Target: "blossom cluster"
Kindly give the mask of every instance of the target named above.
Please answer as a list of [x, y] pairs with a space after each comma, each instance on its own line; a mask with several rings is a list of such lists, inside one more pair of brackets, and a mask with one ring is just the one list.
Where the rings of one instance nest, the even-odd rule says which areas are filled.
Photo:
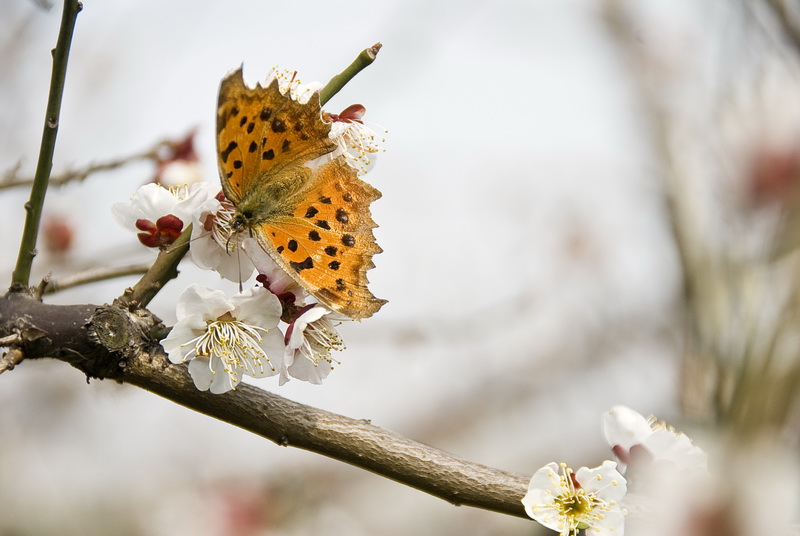
[[604, 435], [617, 460], [606, 460], [600, 466], [592, 468], [582, 467], [575, 472], [565, 464], [549, 463], [535, 472], [522, 502], [528, 515], [546, 527], [559, 532], [560, 536], [574, 536], [583, 530], [587, 536], [623, 536], [625, 528], [625, 517], [630, 510], [641, 511], [658, 524], [658, 530], [648, 527], [646, 534], [684, 534], [689, 502], [696, 501], [699, 493], [706, 491], [708, 482], [707, 457], [704, 451], [693, 444], [687, 436], [654, 419], [647, 419], [628, 407], [616, 406], [603, 416]]
[[[161, 344], [173, 363], [189, 362], [188, 369], [198, 389], [218, 394], [235, 389], [245, 375], [254, 378], [277, 375], [281, 385], [293, 378], [319, 384], [327, 377], [336, 362], [332, 354], [345, 346], [335, 327], [347, 318], [310, 299], [308, 293], [277, 265], [253, 238], [232, 227], [237, 210], [216, 185], [199, 179], [199, 173], [187, 172], [187, 162], [194, 166], [197, 160], [190, 135], [173, 158], [159, 162], [158, 182], [144, 185], [127, 202], [117, 203], [111, 208], [115, 217], [124, 227], [137, 230], [139, 241], [147, 247], [166, 249], [191, 225], [190, 255], [199, 268], [216, 271], [222, 278], [239, 284], [239, 292], [229, 297], [223, 292], [192, 283], [179, 297], [176, 310], [177, 322]], [[363, 123], [364, 106], [353, 105], [340, 114], [323, 113], [322, 119], [331, 124], [330, 137], [337, 149], [321, 158], [329, 160], [341, 155], [361, 175], [374, 164], [374, 154], [379, 150], [378, 139]], [[268, 77], [266, 85], [277, 79], [281, 93], [302, 104], [323, 86], [318, 83], [303, 85], [290, 73], [275, 68]], [[245, 285], [255, 273], [256, 277], [251, 286]], [[174, 184], [182, 177], [187, 184]]]

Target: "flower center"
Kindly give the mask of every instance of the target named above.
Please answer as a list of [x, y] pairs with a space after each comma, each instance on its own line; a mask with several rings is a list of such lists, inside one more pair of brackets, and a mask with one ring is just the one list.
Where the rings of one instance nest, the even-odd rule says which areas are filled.
[[214, 357], [218, 358], [223, 363], [223, 370], [230, 375], [235, 384], [238, 379], [238, 375], [242, 372], [255, 376], [264, 375], [266, 365], [273, 371], [275, 370], [268, 357], [260, 345], [263, 339], [262, 333], [267, 333], [266, 329], [250, 325], [234, 319], [230, 314], [226, 313], [215, 321], [208, 323], [207, 329], [204, 333], [186, 344], [194, 344], [193, 353], [197, 356], [209, 357], [209, 366], [213, 374]]
[[561, 496], [555, 499], [556, 507], [562, 515], [575, 518], [582, 517], [591, 512], [595, 499], [588, 495], [581, 489], [576, 489], [573, 494]]
[[215, 242], [222, 247], [229, 253], [235, 251], [238, 240], [233, 240], [238, 233], [238, 229], [234, 228], [233, 223], [237, 216], [237, 212], [233, 204], [225, 198], [218, 198], [221, 204], [221, 208], [215, 213], [207, 216], [204, 222], [204, 228], [208, 231], [210, 231]]

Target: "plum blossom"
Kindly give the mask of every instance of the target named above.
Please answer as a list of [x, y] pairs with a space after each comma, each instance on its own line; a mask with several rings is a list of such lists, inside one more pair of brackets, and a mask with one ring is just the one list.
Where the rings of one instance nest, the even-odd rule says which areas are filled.
[[324, 86], [320, 81], [313, 81], [307, 84], [303, 84], [297, 77], [297, 72], [281, 68], [276, 66], [268, 73], [264, 87], [269, 86], [273, 80], [277, 80], [280, 93], [286, 95], [288, 91], [290, 98], [301, 104], [307, 103], [313, 94], [319, 92]]
[[624, 513], [618, 502], [626, 495], [626, 479], [617, 471], [615, 462], [605, 461], [602, 465], [591, 469], [584, 467], [575, 472], [564, 464], [549, 463], [535, 472], [530, 482], [528, 491], [522, 501], [529, 516], [546, 527], [559, 532], [560, 536], [576, 536], [580, 530], [585, 530], [588, 536], [622, 536], [624, 531]]
[[243, 247], [259, 272], [258, 280], [277, 296], [283, 307], [282, 319], [288, 324], [284, 341], [286, 346], [280, 376], [279, 384], [284, 385], [291, 377], [315, 384], [321, 384], [331, 371], [333, 364], [338, 362], [331, 357], [332, 351], [343, 350], [344, 344], [335, 327], [334, 321], [346, 320], [323, 305], [315, 303], [305, 305], [304, 301], [308, 294], [303, 288], [270, 258], [254, 239], [248, 238], [243, 241]]
[[329, 309], [319, 304], [311, 304], [302, 308], [286, 330], [283, 366], [281, 370], [279, 384], [282, 385], [289, 380], [289, 376], [315, 384], [321, 384], [333, 368], [333, 364], [338, 362], [331, 357], [331, 352], [344, 349], [344, 343], [339, 335], [331, 318], [335, 314]]
[[203, 180], [203, 171], [199, 161], [199, 157], [194, 147], [194, 138], [198, 129], [193, 129], [181, 140], [167, 144], [161, 154], [157, 155], [156, 162], [156, 173], [153, 181], [166, 187], [179, 186], [192, 184]]
[[242, 234], [238, 234], [232, 229], [231, 224], [236, 212], [234, 205], [219, 192], [216, 196], [208, 199], [197, 208], [193, 215], [193, 223], [190, 252], [193, 261], [201, 268], [217, 271], [225, 279], [236, 282], [246, 281], [252, 275], [254, 268], [252, 263], [246, 255], [241, 254]]
[[119, 223], [128, 228], [135, 228], [140, 231], [138, 236], [141, 243], [149, 247], [165, 247], [173, 243], [183, 230], [192, 220], [192, 214], [195, 208], [212, 196], [216, 188], [210, 182], [200, 182], [185, 186], [168, 188], [152, 183], [141, 186], [128, 202], [115, 203], [112, 207], [112, 213]]
[[343, 155], [348, 164], [355, 169], [361, 175], [365, 174], [374, 167], [377, 153], [383, 150], [381, 144], [386, 140], [380, 137], [371, 129], [365, 125], [362, 119], [366, 111], [365, 106], [358, 104], [353, 104], [339, 114], [323, 113], [324, 121], [331, 123], [331, 130], [329, 136], [338, 146], [327, 158], [331, 159]]
[[262, 287], [254, 287], [227, 299], [223, 292], [192, 284], [182, 293], [177, 304], [177, 322], [170, 333], [161, 343], [172, 363], [189, 362], [189, 372], [197, 388], [219, 394], [236, 388], [243, 375], [254, 377], [271, 376], [277, 374], [281, 366], [284, 349], [282, 333], [276, 328], [282, 311], [280, 303], [274, 295]]

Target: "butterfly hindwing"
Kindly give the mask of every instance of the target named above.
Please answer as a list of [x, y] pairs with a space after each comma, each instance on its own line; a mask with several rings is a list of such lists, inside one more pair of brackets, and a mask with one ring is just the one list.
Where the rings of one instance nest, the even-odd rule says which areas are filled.
[[357, 173], [340, 157], [322, 166], [315, 171], [310, 187], [299, 196], [291, 213], [273, 217], [253, 230], [260, 243], [287, 272], [324, 304], [334, 310], [354, 319], [365, 318], [375, 313], [386, 301], [376, 298], [367, 287], [367, 270], [373, 267], [372, 256], [382, 251], [376, 242], [372, 230], [376, 226], [371, 217], [369, 204], [380, 197], [380, 192], [357, 177]]

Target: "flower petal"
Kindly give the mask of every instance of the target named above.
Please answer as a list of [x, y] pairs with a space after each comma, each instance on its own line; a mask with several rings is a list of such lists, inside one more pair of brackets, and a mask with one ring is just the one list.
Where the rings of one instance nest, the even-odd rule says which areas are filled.
[[205, 320], [215, 320], [226, 313], [234, 311], [234, 307], [226, 300], [225, 295], [222, 291], [211, 289], [198, 284], [190, 284], [179, 297], [176, 307], [176, 315], [179, 321], [184, 318], [190, 315], [199, 315]]
[[586, 532], [586, 536], [624, 536], [624, 532], [625, 516], [621, 508], [615, 507], [610, 509], [603, 514], [602, 518], [595, 522]]
[[232, 296], [229, 301], [235, 308], [234, 317], [245, 323], [267, 329], [277, 326], [282, 313], [282, 307], [277, 297], [268, 290], [263, 287], [252, 287], [239, 294]]
[[192, 378], [196, 388], [202, 391], [208, 391], [217, 374], [212, 373], [209, 366], [209, 358], [205, 356], [200, 356], [190, 360], [188, 367], [188, 371]]
[[580, 468], [575, 474], [576, 479], [583, 489], [588, 493], [594, 493], [596, 497], [608, 503], [618, 502], [624, 497], [627, 491], [627, 481], [617, 470], [617, 466], [616, 462], [605, 460], [602, 465], [591, 469], [584, 467]]
[[632, 446], [644, 443], [645, 439], [653, 432], [647, 419], [627, 406], [617, 405], [603, 415], [603, 427], [606, 440], [611, 447], [619, 446], [629, 451]]
[[318, 360], [317, 364], [303, 356], [295, 354], [292, 365], [287, 365], [286, 369], [291, 376], [297, 379], [318, 385], [328, 376], [332, 369], [331, 363], [326, 360]]
[[170, 361], [174, 363], [185, 362], [187, 354], [193, 350], [194, 346], [186, 344], [202, 334], [206, 330], [207, 324], [199, 315], [189, 315], [178, 321], [172, 329], [167, 337], [161, 341], [161, 345], [167, 354]]

